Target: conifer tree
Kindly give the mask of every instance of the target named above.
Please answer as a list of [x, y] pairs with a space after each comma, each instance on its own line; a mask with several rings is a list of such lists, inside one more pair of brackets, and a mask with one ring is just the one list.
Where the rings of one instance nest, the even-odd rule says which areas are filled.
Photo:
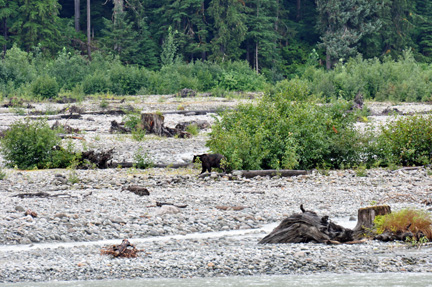
[[380, 26], [380, 22], [376, 20], [374, 16], [378, 9], [377, 1], [371, 0], [316, 0], [319, 15], [318, 18], [317, 26], [321, 34], [321, 41], [320, 46], [325, 49], [326, 59], [326, 68], [330, 69], [334, 63], [341, 59], [345, 59], [350, 56], [356, 54], [356, 46], [362, 37], [374, 31]]
[[53, 53], [58, 50], [58, 38], [60, 37], [59, 28], [59, 9], [61, 8], [57, 0], [40, 0], [36, 1], [26, 0], [18, 0], [19, 12], [17, 19], [11, 28], [17, 35], [16, 40], [22, 47], [28, 51], [34, 47], [40, 45], [43, 50]]
[[428, 61], [432, 61], [432, 1], [417, 1], [418, 25], [419, 29], [418, 36], [418, 43], [421, 53], [429, 59]]
[[9, 23], [12, 17], [13, 18], [18, 12], [18, 7], [16, 1], [0, 0], [0, 32], [1, 30], [0, 39], [0, 44], [3, 48], [3, 57], [5, 56], [7, 48], [11, 46], [9, 36]]
[[247, 38], [249, 38], [252, 46], [254, 62], [253, 60], [253, 66], [257, 73], [260, 71], [261, 66], [269, 68], [276, 67], [276, 62], [280, 61], [277, 49], [277, 41], [279, 37], [276, 30], [277, 13], [278, 5], [277, 0], [253, 0], [248, 2], [249, 13], [248, 14], [248, 29]]
[[245, 2], [241, 0], [212, 0], [209, 5], [208, 12], [212, 19], [213, 31], [214, 36], [210, 44], [213, 53], [211, 57], [212, 59], [221, 61], [228, 60], [235, 60], [239, 59], [242, 53], [240, 46], [245, 38], [247, 31], [245, 10], [246, 10]]

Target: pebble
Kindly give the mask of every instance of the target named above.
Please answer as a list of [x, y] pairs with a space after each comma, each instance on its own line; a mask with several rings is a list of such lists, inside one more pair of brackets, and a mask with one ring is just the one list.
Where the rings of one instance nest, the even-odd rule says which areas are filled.
[[[232, 176], [220, 177], [214, 173], [209, 177], [198, 179], [199, 169], [145, 169], [75, 170], [79, 183], [69, 183], [70, 170], [48, 170], [20, 171], [12, 169], [2, 169], [7, 175], [0, 183], [0, 282], [22, 282], [115, 279], [141, 277], [151, 278], [158, 277], [172, 278], [270, 274], [311, 274], [327, 272], [343, 273], [356, 272], [431, 272], [431, 244], [416, 250], [402, 243], [368, 241], [364, 244], [331, 246], [320, 244], [302, 244], [258, 245], [258, 241], [270, 232], [284, 217], [300, 211], [299, 204], [322, 215], [329, 215], [331, 220], [348, 222], [356, 219], [358, 209], [376, 202], [389, 204], [393, 210], [409, 207], [426, 208], [421, 203], [432, 182], [425, 169], [395, 172], [383, 169], [368, 170], [367, 177], [357, 177], [354, 170], [330, 171], [327, 176], [315, 171], [308, 175], [287, 178], [271, 177], [244, 179], [235, 171]], [[124, 135], [108, 134], [109, 122], [114, 119], [121, 122], [121, 116], [102, 117], [95, 115], [89, 121], [69, 120], [68, 124], [74, 127], [98, 130], [98, 134], [91, 132], [83, 134], [87, 145], [102, 150], [115, 146], [115, 161], [131, 161], [135, 152], [141, 147], [148, 151], [157, 163], [184, 163], [195, 154], [207, 152], [205, 132], [191, 139], [160, 139], [150, 137], [139, 143]], [[114, 259], [99, 253], [103, 243], [80, 246], [82, 242], [112, 240], [119, 244], [124, 237], [142, 251], [137, 259]], [[13, 194], [43, 191], [53, 194], [67, 194], [71, 196], [40, 198], [17, 198]], [[139, 185], [150, 190], [150, 196], [142, 197], [122, 190], [122, 186]], [[167, 115], [166, 120], [173, 127], [176, 122], [190, 120], [182, 115]], [[220, 210], [215, 206], [246, 206], [242, 211], [232, 209]], [[0, 126], [7, 126], [12, 120], [12, 116], [0, 118]], [[171, 205], [156, 206], [156, 201], [188, 206], [181, 209]], [[24, 216], [24, 212], [29, 209], [37, 212], [38, 217]], [[230, 235], [235, 230], [244, 230], [250, 233]], [[64, 247], [54, 245], [67, 242], [77, 244]], [[167, 236], [186, 235], [191, 237], [178, 237], [167, 240]], [[215, 237], [205, 237], [216, 232], [224, 232]], [[8, 250], [13, 245], [24, 250]], [[166, 105], [155, 105], [162, 112]], [[401, 190], [411, 196], [400, 196]], [[35, 249], [28, 249], [29, 244], [34, 244]], [[52, 244], [50, 249], [40, 244]], [[83, 141], [76, 141], [77, 149]], [[193, 119], [203, 119], [194, 114]], [[191, 236], [199, 232], [202, 236]], [[205, 116], [211, 123], [211, 116]]]

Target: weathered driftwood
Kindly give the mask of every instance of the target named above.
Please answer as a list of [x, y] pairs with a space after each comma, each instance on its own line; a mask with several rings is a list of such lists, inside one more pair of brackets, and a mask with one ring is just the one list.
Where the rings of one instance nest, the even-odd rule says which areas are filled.
[[118, 122], [114, 120], [112, 121], [111, 122], [110, 133], [131, 133], [131, 129], [125, 126], [124, 122], [118, 123]]
[[120, 257], [133, 258], [137, 257], [137, 253], [142, 251], [143, 250], [139, 250], [126, 239], [123, 239], [122, 243], [119, 245], [114, 245], [102, 248], [101, 250], [101, 254], [106, 255], [111, 255], [115, 257]]
[[81, 157], [80, 162], [77, 167], [79, 169], [89, 169], [94, 167], [94, 166], [101, 169], [105, 169], [109, 167], [110, 165], [108, 162], [112, 159], [113, 155], [114, 149], [110, 149], [110, 150], [98, 152], [92, 150], [84, 152], [81, 153]]
[[345, 228], [334, 223], [329, 220], [328, 216], [319, 217], [316, 212], [305, 210], [301, 204], [300, 208], [303, 213], [296, 213], [286, 218], [269, 234], [260, 241], [259, 244], [272, 243], [304, 243], [311, 242], [318, 243], [335, 244], [353, 241], [353, 232], [351, 229]]
[[365, 237], [372, 236], [371, 231], [374, 226], [374, 220], [377, 215], [385, 215], [391, 213], [391, 208], [387, 205], [382, 205], [378, 206], [372, 206], [358, 209], [358, 218], [356, 226], [353, 230], [355, 239], [360, 239]]
[[156, 206], [159, 207], [166, 205], [169, 205], [174, 206], [178, 208], [185, 208], [189, 205], [178, 205], [170, 203], [162, 202], [156, 202]]
[[[193, 165], [190, 163], [172, 163], [170, 164], [153, 164], [152, 167], [155, 168], [183, 168], [188, 167]], [[132, 162], [110, 162], [109, 165], [110, 168], [131, 168], [135, 166], [136, 164]]]
[[195, 125], [200, 129], [205, 129], [210, 127], [210, 125], [207, 121], [203, 120], [198, 120], [196, 121], [192, 121], [182, 122], [178, 123], [175, 127], [175, 129], [183, 131], [187, 131], [185, 130], [191, 125]]
[[[161, 113], [165, 115], [168, 114], [182, 114], [186, 116], [199, 115], [205, 115], [209, 113], [214, 113], [218, 114], [227, 109], [223, 108], [220, 108], [222, 109], [203, 110], [185, 110], [169, 111], [163, 112]], [[227, 108], [230, 109], [232, 108]]]
[[141, 186], [135, 185], [131, 185], [126, 188], [123, 188], [122, 191], [125, 190], [127, 190], [140, 196], [146, 196], [150, 195], [150, 194], [147, 188]]
[[227, 211], [227, 210], [240, 211], [248, 207], [244, 206], [216, 206], [215, 208], [220, 210]]
[[309, 171], [303, 170], [240, 170], [242, 171], [238, 171], [234, 172], [244, 177], [247, 178], [252, 178], [258, 176], [275, 176], [288, 177], [292, 176], [305, 175], [309, 173]]
[[196, 95], [196, 91], [195, 91], [191, 89], [183, 88], [185, 89], [183, 89], [179, 92], [179, 96], [183, 98], [186, 97], [195, 97]]

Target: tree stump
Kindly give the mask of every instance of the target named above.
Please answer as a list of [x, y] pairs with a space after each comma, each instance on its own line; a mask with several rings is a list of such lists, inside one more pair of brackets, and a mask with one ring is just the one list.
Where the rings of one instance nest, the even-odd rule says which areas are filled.
[[380, 206], [372, 206], [358, 209], [358, 218], [357, 223], [354, 229], [353, 228], [354, 234], [354, 238], [359, 239], [370, 236], [370, 231], [374, 225], [374, 220], [377, 215], [385, 215], [391, 213], [391, 208], [387, 205], [382, 205]]
[[148, 133], [152, 133], [157, 135], [160, 136], [164, 135], [163, 131], [164, 127], [164, 116], [154, 113], [145, 113], [141, 114], [141, 122], [143, 127], [146, 131]]

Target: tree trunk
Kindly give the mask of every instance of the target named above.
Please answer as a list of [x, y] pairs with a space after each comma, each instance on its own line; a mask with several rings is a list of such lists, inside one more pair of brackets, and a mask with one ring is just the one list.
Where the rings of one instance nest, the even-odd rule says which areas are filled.
[[258, 50], [258, 42], [257, 40], [255, 47], [255, 67], [257, 75], [259, 73], [258, 58], [259, 53]]
[[80, 30], [80, 0], [74, 0], [74, 14], [75, 28], [76, 32], [79, 32]]
[[164, 126], [164, 116], [158, 114], [152, 113], [144, 113], [142, 114], [141, 115], [141, 123], [143, 127], [146, 131], [148, 133], [153, 133], [159, 136], [161, 136], [165, 133], [163, 131], [164, 129], [163, 124]]
[[296, 19], [298, 22], [301, 18], [301, 0], [297, 0], [297, 12]]
[[89, 60], [91, 61], [91, 25], [91, 15], [90, 4], [90, 0], [87, 0], [87, 49]]
[[354, 239], [360, 239], [367, 236], [370, 231], [374, 225], [374, 220], [377, 215], [385, 215], [391, 213], [391, 208], [387, 205], [383, 205], [381, 206], [374, 206], [362, 208], [358, 209], [358, 218], [357, 223], [354, 229], [353, 228], [354, 234]]
[[7, 20], [5, 17], [3, 20], [3, 31], [5, 43], [3, 46], [3, 57], [4, 59], [7, 49]]
[[[259, 65], [258, 58], [259, 52], [258, 50], [259, 46], [259, 42], [257, 38], [255, 46], [255, 67], [257, 75], [259, 72]], [[256, 12], [257, 19], [258, 21], [259, 15], [259, 7], [260, 3], [258, 1], [257, 6], [257, 14]]]
[[331, 60], [331, 58], [329, 53], [327, 50], [326, 57], [326, 69], [329, 70], [330, 70], [332, 65]]

